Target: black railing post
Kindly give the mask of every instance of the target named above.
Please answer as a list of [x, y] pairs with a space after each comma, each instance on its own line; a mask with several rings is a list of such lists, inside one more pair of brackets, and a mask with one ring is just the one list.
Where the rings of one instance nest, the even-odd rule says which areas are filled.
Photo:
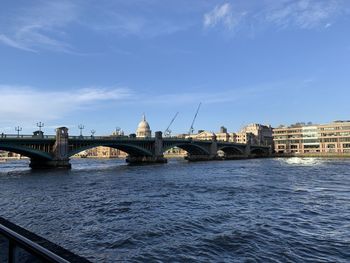
[[14, 263], [14, 257], [15, 245], [9, 238], [8, 242], [9, 240], [8, 251], [8, 263]]

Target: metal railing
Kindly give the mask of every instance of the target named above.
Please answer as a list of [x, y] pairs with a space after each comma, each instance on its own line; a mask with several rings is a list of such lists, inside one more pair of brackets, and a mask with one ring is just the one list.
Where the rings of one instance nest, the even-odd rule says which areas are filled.
[[57, 137], [54, 135], [42, 135], [44, 136], [36, 135], [25, 135], [19, 134], [21, 135], [15, 134], [0, 134], [0, 139], [54, 139]]
[[[31, 262], [36, 263], [36, 262], [59, 263], [82, 262], [88, 263], [89, 261], [66, 250], [12, 223], [0, 217], [0, 262], [3, 263]], [[48, 247], [55, 248], [51, 250], [47, 248]], [[45, 243], [46, 247], [44, 247]]]
[[[71, 136], [67, 137], [70, 139], [79, 140], [151, 140], [155, 138], [156, 137], [144, 138], [137, 137], [123, 136], [115, 136], [111, 135], [107, 136], [82, 136], [76, 135], [78, 136]], [[56, 139], [56, 135], [42, 135], [44, 136], [36, 135], [27, 135], [7, 134], [0, 134], [0, 140], [11, 139]]]
[[[90, 139], [99, 140], [129, 140], [142, 141], [140, 140], [146, 141], [150, 141], [155, 140], [156, 137], [140, 137], [120, 136], [115, 136], [112, 135], [108, 136], [69, 136], [69, 139], [73, 139], [80, 140], [78, 139], [87, 140], [92, 140]], [[202, 140], [197, 140], [190, 138], [169, 137], [168, 137], [164, 137], [161, 139], [169, 141], [175, 140], [173, 141], [189, 141], [193, 140], [197, 141], [201, 141]]]

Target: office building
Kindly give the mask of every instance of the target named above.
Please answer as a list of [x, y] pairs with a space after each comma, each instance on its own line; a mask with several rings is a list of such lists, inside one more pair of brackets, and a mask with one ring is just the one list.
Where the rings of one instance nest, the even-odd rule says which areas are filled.
[[307, 124], [301, 123], [295, 124], [287, 127], [283, 126], [273, 129], [273, 136], [275, 147], [275, 153], [300, 154], [316, 153], [325, 154], [337, 154], [350, 153], [350, 121], [334, 121], [333, 123], [317, 125], [311, 123]]

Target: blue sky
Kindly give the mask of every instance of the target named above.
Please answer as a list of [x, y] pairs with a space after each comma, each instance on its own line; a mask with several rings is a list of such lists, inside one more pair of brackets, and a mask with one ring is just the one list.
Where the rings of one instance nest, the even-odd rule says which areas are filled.
[[1, 0], [0, 8], [0, 132], [14, 133], [14, 127], [20, 125], [25, 133], [33, 132], [38, 121], [45, 122], [44, 132], [52, 134], [55, 126], [69, 126], [71, 134], [79, 134], [77, 126], [81, 123], [85, 125], [85, 135], [93, 128], [100, 134], [110, 134], [117, 126], [128, 132], [134, 132], [144, 111], [153, 131], [164, 130], [178, 110], [179, 114], [172, 128], [174, 133], [187, 133], [199, 101], [203, 103], [194, 128], [217, 131], [222, 124], [232, 131], [238, 131], [243, 125], [255, 122], [274, 126], [301, 121], [323, 123], [338, 119], [350, 119], [350, 26], [350, 2], [345, 0], [238, 0], [232, 1], [196, 0], [131, 0], [127, 1], [111, 0], [65, 0], [49, 1]]

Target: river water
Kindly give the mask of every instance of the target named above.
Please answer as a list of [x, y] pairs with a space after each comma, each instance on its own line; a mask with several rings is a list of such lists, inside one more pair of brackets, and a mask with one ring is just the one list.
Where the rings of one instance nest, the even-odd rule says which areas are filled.
[[189, 163], [179, 160], [171, 160], [168, 164], [144, 166], [128, 166], [119, 160], [102, 160], [80, 159], [72, 160], [72, 171], [30, 171], [27, 161], [14, 161], [0, 164], [0, 215], [94, 262], [350, 262], [350, 159], [284, 158]]

